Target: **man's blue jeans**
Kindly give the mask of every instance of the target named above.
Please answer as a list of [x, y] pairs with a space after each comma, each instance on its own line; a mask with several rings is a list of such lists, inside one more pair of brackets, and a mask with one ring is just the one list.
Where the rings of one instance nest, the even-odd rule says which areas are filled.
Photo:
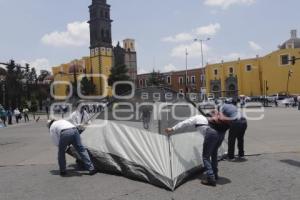
[[222, 143], [224, 139], [225, 133], [220, 133], [213, 129], [209, 127], [206, 130], [206, 132], [203, 145], [203, 155], [202, 153], [203, 158], [203, 162], [206, 172], [205, 172], [208, 177], [215, 178], [215, 174], [216, 176], [218, 173], [218, 150]]
[[76, 128], [72, 128], [74, 129], [70, 129], [64, 130], [61, 134], [59, 144], [58, 156], [58, 160], [60, 171], [66, 171], [66, 162], [65, 153], [66, 149], [69, 145], [73, 145], [73, 146], [76, 150], [84, 163], [85, 169], [90, 171], [95, 169], [94, 168], [94, 167], [89, 156], [87, 151], [82, 144], [79, 132], [78, 131]]

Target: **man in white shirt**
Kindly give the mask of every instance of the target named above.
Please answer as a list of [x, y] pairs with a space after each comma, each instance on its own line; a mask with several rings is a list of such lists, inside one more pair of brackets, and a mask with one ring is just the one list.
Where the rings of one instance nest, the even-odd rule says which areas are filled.
[[203, 149], [202, 155], [203, 163], [205, 170], [205, 178], [200, 182], [205, 185], [216, 186], [216, 180], [218, 180], [218, 160], [217, 158], [218, 154], [218, 150], [224, 140], [225, 134], [229, 127], [230, 122], [236, 118], [237, 112], [236, 108], [234, 106], [225, 104], [221, 106], [213, 113], [211, 117], [207, 118], [201, 115], [197, 115], [177, 124], [174, 127], [165, 129], [165, 132], [169, 134], [179, 129], [190, 126], [194, 126], [199, 127], [200, 131], [204, 136]]
[[50, 134], [54, 144], [59, 147], [58, 148], [58, 162], [60, 170], [60, 175], [65, 177], [66, 173], [66, 165], [65, 152], [68, 146], [72, 144], [80, 156], [84, 164], [86, 170], [88, 170], [90, 175], [94, 175], [97, 172], [92, 163], [87, 151], [82, 144], [81, 140], [80, 135], [77, 129], [73, 124], [68, 121], [64, 120], [49, 120], [47, 124], [49, 129], [50, 129]]
[[69, 119], [67, 120], [70, 122], [74, 125], [76, 126], [80, 133], [81, 133], [85, 130], [85, 126], [89, 124], [90, 122], [90, 117], [88, 113], [87, 112], [84, 107], [80, 107], [82, 108], [78, 109], [71, 114]]

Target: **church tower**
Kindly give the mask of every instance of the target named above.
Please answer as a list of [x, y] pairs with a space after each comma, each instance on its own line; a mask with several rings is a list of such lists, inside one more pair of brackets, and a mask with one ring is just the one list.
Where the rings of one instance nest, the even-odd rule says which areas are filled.
[[[97, 74], [92, 80], [96, 87], [96, 91], [97, 95], [104, 95], [105, 88], [109, 95], [111, 95], [111, 91], [110, 87], [108, 87], [106, 78], [109, 79], [110, 72], [112, 65], [112, 38], [111, 27], [112, 21], [110, 18], [110, 5], [108, 5], [106, 0], [92, 0], [92, 5], [89, 6], [90, 16], [90, 21], [88, 22], [90, 26], [90, 54], [92, 70], [92, 74]], [[99, 76], [103, 76], [100, 78]]]

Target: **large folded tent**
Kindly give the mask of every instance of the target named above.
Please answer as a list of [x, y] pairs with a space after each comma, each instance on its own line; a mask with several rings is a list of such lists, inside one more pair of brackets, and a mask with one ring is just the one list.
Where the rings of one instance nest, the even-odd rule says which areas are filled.
[[[86, 129], [82, 135], [82, 139], [83, 143], [88, 150], [96, 167], [102, 172], [117, 174], [133, 179], [147, 182], [151, 184], [171, 190], [173, 190], [180, 185], [185, 182], [190, 175], [196, 172], [201, 172], [202, 164], [202, 154], [203, 136], [198, 128], [194, 127], [186, 128], [168, 136], [164, 133], [164, 129], [173, 126], [182, 120], [201, 113], [181, 95], [169, 89], [157, 87], [151, 87], [146, 89], [137, 89], [133, 97], [126, 100], [117, 100], [110, 104], [92, 124]], [[73, 149], [72, 155], [77, 156]], [[121, 117], [124, 119], [115, 119]]]

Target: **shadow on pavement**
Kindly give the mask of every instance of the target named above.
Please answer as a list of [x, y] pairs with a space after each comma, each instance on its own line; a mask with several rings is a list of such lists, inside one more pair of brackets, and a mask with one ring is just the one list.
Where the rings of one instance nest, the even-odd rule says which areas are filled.
[[[225, 177], [219, 177], [219, 179], [217, 181], [217, 185], [224, 185], [232, 183], [233, 182], [229, 179]], [[206, 175], [203, 174], [199, 175], [193, 178], [195, 179], [192, 180], [199, 179], [197, 180], [202, 180], [205, 176]]]
[[293, 160], [289, 159], [285, 159], [287, 160], [280, 160], [280, 162], [291, 165], [292, 166], [299, 167], [300, 169], [300, 162], [298, 161]]
[[86, 171], [83, 164], [79, 163], [81, 164], [76, 163], [78, 164], [70, 164], [68, 167], [74, 170], [79, 171]]
[[[67, 170], [67, 175], [63, 177], [80, 177], [84, 175], [87, 175], [82, 173], [81, 173], [73, 169], [69, 170]], [[51, 169], [50, 174], [60, 176], [60, 171], [58, 170], [52, 170]]]
[[223, 177], [219, 177], [219, 179], [217, 181], [217, 185], [224, 185], [232, 183], [231, 182], [231, 180], [227, 178]]
[[230, 162], [234, 162], [239, 163], [247, 162], [249, 160], [245, 158], [237, 158], [234, 160]]

